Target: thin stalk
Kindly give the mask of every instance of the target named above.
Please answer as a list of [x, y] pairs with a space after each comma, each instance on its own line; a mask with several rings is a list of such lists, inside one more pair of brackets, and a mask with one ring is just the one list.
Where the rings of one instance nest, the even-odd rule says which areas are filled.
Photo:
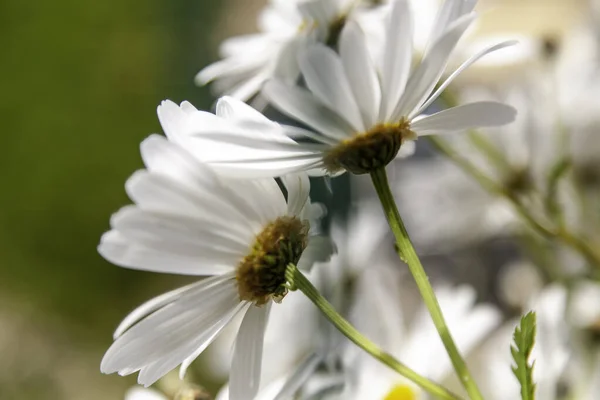
[[395, 237], [397, 246], [401, 251], [401, 256], [406, 262], [415, 281], [440, 337], [452, 362], [454, 368], [462, 384], [472, 400], [482, 400], [483, 398], [464, 361], [451, 335], [428, 277], [413, 246], [397, 208], [389, 186], [386, 172], [384, 167], [371, 172], [371, 177], [383, 208], [390, 227]]
[[286, 268], [286, 278], [292, 290], [298, 289], [305, 294], [308, 298], [341, 333], [366, 352], [390, 368], [419, 386], [425, 390], [441, 399], [448, 400], [460, 400], [460, 398], [442, 386], [420, 375], [399, 361], [390, 354], [382, 350], [375, 344], [365, 337], [336, 311], [332, 305], [325, 299], [305, 276], [292, 264]]

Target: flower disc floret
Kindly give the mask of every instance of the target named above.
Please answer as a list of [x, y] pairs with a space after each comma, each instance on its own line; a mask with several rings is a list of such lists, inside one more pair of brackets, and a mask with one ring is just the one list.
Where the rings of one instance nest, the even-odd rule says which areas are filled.
[[307, 245], [309, 224], [295, 217], [285, 216], [277, 219], [266, 226], [258, 235], [249, 253], [238, 266], [236, 274], [239, 296], [241, 300], [250, 301], [258, 305], [266, 304], [270, 299], [280, 302], [287, 293], [285, 274], [286, 268], [290, 263], [297, 264], [303, 251]]
[[369, 173], [379, 168], [384, 167], [395, 158], [403, 142], [408, 139], [415, 139], [416, 135], [410, 129], [410, 124], [405, 118], [394, 124], [384, 123], [378, 124], [365, 133], [361, 133], [343, 141], [328, 151], [324, 158], [325, 168], [331, 173], [335, 173], [344, 169], [355, 174], [364, 174]]

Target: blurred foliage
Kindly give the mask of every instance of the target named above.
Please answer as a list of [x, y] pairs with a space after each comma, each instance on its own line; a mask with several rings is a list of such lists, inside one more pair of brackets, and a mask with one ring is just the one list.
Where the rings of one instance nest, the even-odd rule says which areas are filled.
[[[0, 76], [2, 124], [4, 130], [0, 174], [3, 189], [0, 198], [0, 295], [6, 299], [0, 309], [25, 304], [33, 309], [32, 318], [43, 315], [44, 319], [30, 329], [53, 330], [56, 337], [68, 338], [68, 345], [75, 349], [98, 351], [98, 358], [92, 361], [99, 375], [99, 356], [110, 343], [112, 330], [124, 315], [138, 303], [178, 284], [182, 278], [126, 270], [110, 265], [97, 254], [96, 247], [101, 234], [107, 229], [110, 214], [129, 202], [123, 188], [126, 177], [142, 165], [138, 148], [140, 141], [149, 134], [161, 131], [154, 109], [163, 98], [192, 100], [198, 107], [209, 108], [213, 100], [206, 89], [194, 87], [192, 80], [197, 70], [215, 58], [215, 50], [208, 39], [219, 17], [221, 3], [203, 0], [171, 2], [130, 0], [101, 2], [83, 2], [71, 0], [32, 3], [14, 0], [0, 2], [0, 46], [2, 53]], [[44, 380], [35, 379], [41, 386], [40, 391], [55, 399], [66, 397], [48, 390]], [[0, 381], [0, 399], [18, 395]], [[28, 393], [37, 392], [31, 381], [27, 379]]]

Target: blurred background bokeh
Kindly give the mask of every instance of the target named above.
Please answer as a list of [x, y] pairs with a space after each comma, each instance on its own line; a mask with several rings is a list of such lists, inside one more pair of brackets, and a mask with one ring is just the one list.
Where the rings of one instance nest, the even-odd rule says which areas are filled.
[[[139, 142], [149, 134], [161, 130], [154, 110], [161, 100], [168, 98], [178, 101], [188, 99], [203, 108], [209, 108], [213, 100], [206, 89], [194, 87], [192, 80], [199, 67], [214, 59], [220, 29], [240, 30], [248, 19], [243, 12], [236, 21], [223, 13], [234, 8], [228, 1], [185, 0], [174, 2], [155, 1], [131, 1], [83, 2], [67, 0], [34, 3], [17, 0], [5, 0], [0, 3], [0, 80], [4, 154], [1, 158], [0, 267], [0, 399], [119, 399], [136, 378], [100, 375], [99, 365], [103, 352], [111, 342], [111, 333], [121, 318], [137, 304], [159, 292], [178, 285], [182, 278], [126, 270], [110, 265], [96, 253], [99, 236], [108, 228], [109, 215], [128, 201], [123, 188], [124, 181], [134, 170], [140, 168]], [[250, 5], [243, 5], [251, 15]]]
[[[31, 3], [19, 0], [0, 1], [0, 82], [3, 135], [0, 174], [2, 184], [0, 206], [0, 400], [25, 399], [59, 399], [72, 400], [121, 399], [126, 389], [135, 383], [135, 376], [102, 375], [99, 370], [101, 357], [112, 341], [112, 331], [127, 313], [146, 299], [187, 282], [186, 278], [128, 270], [109, 264], [95, 252], [101, 234], [108, 229], [109, 215], [128, 202], [123, 185], [128, 176], [142, 165], [138, 151], [140, 141], [151, 133], [162, 132], [154, 110], [162, 99], [189, 100], [199, 109], [210, 109], [215, 99], [207, 88], [194, 86], [193, 78], [200, 68], [217, 59], [217, 48], [223, 38], [256, 30], [255, 18], [266, 0], [209, 0], [84, 2], [69, 0]], [[554, 39], [578, 24], [584, 10], [576, 5], [584, 0], [512, 1], [487, 2], [507, 8], [503, 19], [492, 18], [481, 30], [509, 36], [513, 33], [535, 36], [542, 45], [545, 39]], [[519, 252], [508, 239], [499, 238], [450, 255], [429, 254], [426, 263], [453, 281], [467, 281], [477, 286], [481, 298], [496, 300], [494, 280], [497, 270]], [[202, 384], [214, 390], [211, 371], [204, 371]], [[427, 158], [426, 147], [417, 153]]]

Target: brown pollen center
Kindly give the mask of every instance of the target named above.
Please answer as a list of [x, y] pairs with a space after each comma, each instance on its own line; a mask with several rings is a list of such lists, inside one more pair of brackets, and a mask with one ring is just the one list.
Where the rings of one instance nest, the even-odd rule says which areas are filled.
[[410, 124], [405, 118], [394, 124], [385, 123], [376, 125], [367, 132], [360, 133], [351, 138], [344, 140], [326, 154], [324, 158], [325, 167], [329, 173], [336, 173], [343, 169], [355, 174], [362, 174], [369, 173], [379, 168], [384, 167], [395, 158], [404, 140], [412, 140], [416, 139], [416, 134], [410, 130]]
[[308, 235], [308, 224], [295, 217], [285, 216], [277, 219], [269, 224], [257, 235], [248, 255], [238, 265], [236, 275], [239, 296], [241, 300], [250, 301], [258, 305], [263, 305], [271, 299], [279, 303], [287, 293], [285, 274], [286, 268], [290, 263], [297, 264], [303, 251], [307, 247]]

